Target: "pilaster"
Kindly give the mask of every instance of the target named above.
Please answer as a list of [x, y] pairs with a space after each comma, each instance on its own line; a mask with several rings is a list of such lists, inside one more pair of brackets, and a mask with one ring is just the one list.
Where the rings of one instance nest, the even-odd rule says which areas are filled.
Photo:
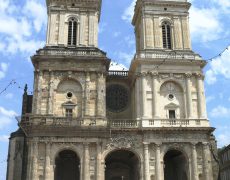
[[209, 143], [205, 142], [204, 144], [203, 142], [203, 171], [205, 180], [213, 180], [213, 176], [211, 162], [211, 156], [209, 147]]
[[85, 96], [84, 94], [85, 98], [84, 104], [85, 104], [84, 110], [84, 114], [85, 116], [89, 116], [90, 115], [89, 112], [90, 112], [89, 107], [89, 100], [90, 96], [89, 98], [90, 94], [90, 76], [89, 72], [86, 72], [85, 88]]
[[45, 173], [44, 171], [45, 179], [45, 180], [49, 180], [51, 179], [51, 175], [52, 171], [51, 173], [52, 168], [51, 170], [50, 158], [51, 144], [48, 142], [46, 142], [46, 146], [45, 159], [45, 167], [44, 169]]
[[194, 143], [190, 146], [192, 146], [192, 172], [193, 170], [192, 175], [193, 180], [199, 180], [198, 175], [198, 170], [197, 165], [198, 167], [197, 161], [197, 157], [196, 144]]
[[138, 106], [138, 102], [140, 102], [140, 96], [141, 98], [140, 94], [141, 82], [141, 76], [139, 75], [137, 75], [136, 80], [135, 86], [136, 92], [135, 91], [136, 104], [135, 102], [136, 106], [136, 117], [138, 120], [141, 116], [141, 110], [139, 104]]
[[203, 82], [204, 76], [201, 74], [197, 74], [197, 87], [198, 103], [198, 108], [199, 118], [206, 118], [206, 112], [205, 108], [206, 104], [204, 98], [204, 93]]
[[90, 159], [89, 152], [89, 143], [84, 143], [84, 175], [83, 173], [84, 178], [82, 179], [87, 180], [91, 179], [90, 178], [89, 163]]
[[162, 173], [161, 163], [162, 159], [161, 161], [161, 144], [156, 144], [155, 147], [156, 156], [155, 161], [155, 172], [156, 180], [162, 180], [163, 174], [162, 176], [163, 171]]
[[157, 90], [157, 83], [158, 73], [156, 72], [152, 72], [152, 114], [153, 118], [155, 118], [159, 117], [158, 112], [157, 103], [158, 105]]
[[147, 107], [146, 104], [147, 106], [146, 101], [146, 75], [147, 74], [143, 73], [141, 78], [142, 92], [142, 117], [144, 120], [147, 116], [147, 110], [146, 112]]
[[102, 160], [101, 147], [100, 143], [97, 143], [97, 165], [96, 169], [97, 177], [96, 179], [98, 180], [102, 180], [102, 175], [104, 172], [104, 167], [102, 165]]
[[144, 173], [145, 180], [150, 180], [149, 167], [149, 143], [144, 142], [143, 144], [144, 146], [144, 160], [145, 158], [144, 165], [144, 169], [145, 175]]
[[188, 113], [187, 111], [188, 118], [192, 118], [193, 116], [192, 102], [191, 89], [191, 78], [192, 74], [188, 73], [186, 75], [186, 93], [187, 105], [187, 109]]

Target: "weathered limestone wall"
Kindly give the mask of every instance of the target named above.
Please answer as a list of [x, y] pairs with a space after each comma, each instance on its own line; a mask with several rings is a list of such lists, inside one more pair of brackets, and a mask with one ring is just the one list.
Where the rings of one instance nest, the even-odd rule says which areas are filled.
[[[176, 110], [176, 118], [179, 119], [203, 119], [207, 118], [206, 110], [206, 106], [203, 81], [203, 75], [199, 73], [163, 73], [154, 72], [148, 71], [147, 66], [143, 73], [140, 73], [136, 79], [135, 84], [134, 90], [137, 103], [135, 104], [136, 116], [137, 119], [155, 119], [159, 118], [164, 119], [168, 119], [168, 109], [172, 109]], [[170, 100], [169, 96], [171, 94], [175, 97]]]
[[77, 22], [77, 45], [80, 46], [88, 46], [97, 47], [98, 45], [98, 20], [99, 22], [98, 12], [80, 12], [75, 10], [70, 13], [70, 11], [63, 6], [61, 9], [51, 10], [50, 11], [48, 15], [48, 23], [47, 36], [47, 40], [46, 45], [49, 46], [62, 45], [67, 46], [68, 34], [68, 23], [69, 19], [74, 18]]
[[117, 150], [132, 151], [136, 156], [139, 161], [138, 170], [139, 180], [152, 180], [153, 178], [156, 180], [164, 180], [164, 157], [168, 151], [174, 150], [181, 152], [185, 159], [187, 166], [185, 168], [188, 180], [199, 180], [201, 179], [208, 180], [212, 179], [217, 180], [217, 175], [214, 168], [215, 167], [210, 148], [211, 143], [206, 141], [207, 136], [199, 132], [195, 137], [193, 132], [176, 134], [172, 133], [159, 134], [157, 133], [145, 133], [141, 135], [127, 133], [123, 133], [115, 135], [108, 139], [104, 138], [100, 139], [96, 138], [89, 138], [85, 141], [83, 137], [73, 137], [65, 138], [61, 137], [57, 138], [52, 137], [52, 138], [47, 137], [43, 138], [36, 137], [29, 140], [29, 163], [27, 179], [34, 180], [51, 180], [54, 178], [55, 166], [55, 160], [59, 153], [64, 150], [70, 150], [76, 153], [80, 160], [80, 175], [81, 179], [86, 180], [93, 179], [104, 180], [105, 171], [106, 169], [105, 160], [108, 154]]

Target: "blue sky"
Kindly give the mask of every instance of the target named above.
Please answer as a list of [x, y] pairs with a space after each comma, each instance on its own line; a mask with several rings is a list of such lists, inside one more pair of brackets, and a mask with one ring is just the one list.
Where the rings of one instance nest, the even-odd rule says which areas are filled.
[[[47, 18], [46, 15], [45, 0], [0, 0], [0, 92], [9, 84], [12, 79], [15, 79], [16, 84], [12, 84], [9, 88], [0, 95], [0, 180], [5, 180], [7, 151], [8, 151], [8, 140], [9, 134], [17, 129], [17, 123], [14, 117], [21, 114], [21, 99], [23, 91], [23, 87], [27, 82], [31, 92], [33, 86], [33, 68], [29, 57], [34, 54], [36, 50], [45, 45], [46, 29]], [[230, 0], [192, 0], [193, 5], [190, 11], [190, 26], [192, 37], [193, 50], [198, 53], [205, 59], [209, 59], [217, 55], [230, 45]], [[135, 46], [134, 31], [131, 22], [135, 1], [131, 0], [103, 0], [102, 14], [99, 31], [99, 47], [105, 51], [111, 59], [128, 67], [131, 60], [135, 52]], [[222, 55], [216, 58], [206, 66], [205, 71], [206, 78], [205, 82], [208, 114], [212, 126], [217, 128], [215, 134], [218, 141], [218, 146], [221, 147], [230, 143], [230, 83], [230, 47]]]

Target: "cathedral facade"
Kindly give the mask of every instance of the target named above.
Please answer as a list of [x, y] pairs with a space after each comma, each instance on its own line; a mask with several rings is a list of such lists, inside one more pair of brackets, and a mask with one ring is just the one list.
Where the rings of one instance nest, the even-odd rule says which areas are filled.
[[187, 0], [137, 0], [132, 23], [135, 29], [136, 47], [136, 52], [128, 71], [109, 71], [110, 60], [103, 51], [98, 48], [98, 25], [101, 13], [101, 0], [47, 0], [48, 24], [46, 46], [38, 51], [31, 59], [34, 67], [34, 88], [33, 95], [27, 95], [26, 87], [23, 97], [22, 115], [19, 119], [19, 130], [11, 134], [9, 148], [7, 175], [7, 180], [173, 180], [218, 180], [218, 164], [215, 139], [213, 135], [214, 128], [210, 127], [209, 121], [207, 117], [204, 89], [204, 76], [202, 70], [207, 64], [200, 56], [192, 51], [191, 46], [189, 27], [189, 9], [191, 5]]

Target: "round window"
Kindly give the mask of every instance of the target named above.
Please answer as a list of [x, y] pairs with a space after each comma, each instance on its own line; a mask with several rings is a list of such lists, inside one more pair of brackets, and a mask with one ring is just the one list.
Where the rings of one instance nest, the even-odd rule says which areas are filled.
[[68, 92], [67, 94], [67, 98], [72, 98], [73, 95], [72, 92]]
[[173, 100], [174, 99], [174, 95], [173, 94], [169, 94], [168, 96], [169, 100]]
[[108, 110], [114, 112], [120, 112], [124, 110], [127, 107], [129, 98], [128, 92], [126, 88], [124, 86], [115, 84], [113, 85], [111, 85], [106, 88], [106, 105]]

